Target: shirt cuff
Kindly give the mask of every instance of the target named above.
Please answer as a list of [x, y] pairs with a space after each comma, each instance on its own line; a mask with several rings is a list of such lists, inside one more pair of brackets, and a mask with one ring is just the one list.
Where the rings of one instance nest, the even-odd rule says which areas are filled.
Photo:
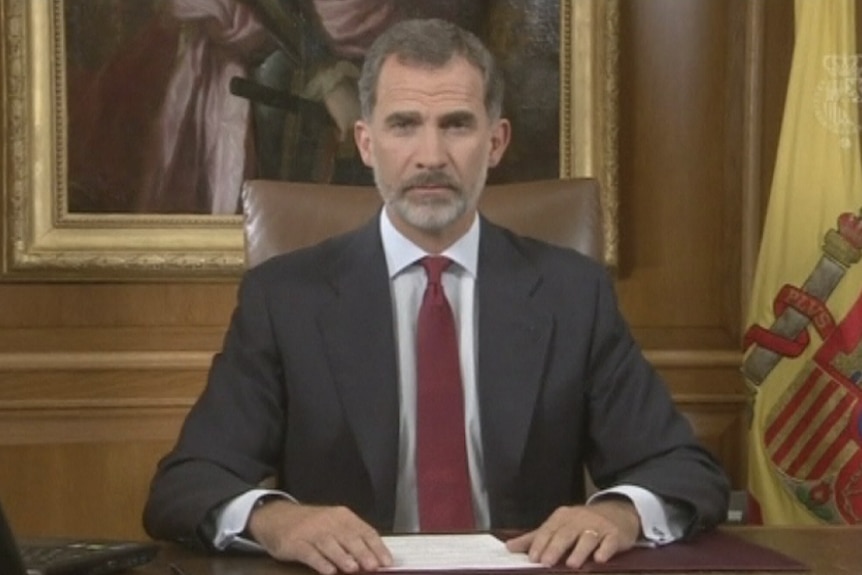
[[294, 498], [283, 492], [265, 489], [252, 489], [227, 502], [216, 514], [215, 525], [216, 529], [213, 544], [216, 549], [222, 550], [229, 549], [247, 551], [263, 551], [262, 547], [257, 542], [242, 536], [245, 531], [251, 513], [261, 498], [273, 496], [296, 502]]
[[683, 508], [670, 504], [646, 489], [631, 485], [622, 485], [597, 492], [588, 499], [587, 504], [593, 503], [610, 494], [625, 496], [632, 502], [639, 516], [642, 530], [641, 537], [637, 544], [641, 546], [658, 546], [667, 544], [682, 538], [686, 526], [690, 519]]

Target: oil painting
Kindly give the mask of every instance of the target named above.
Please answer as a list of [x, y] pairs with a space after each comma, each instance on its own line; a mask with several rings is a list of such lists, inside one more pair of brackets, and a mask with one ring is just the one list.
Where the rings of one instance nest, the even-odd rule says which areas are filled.
[[[373, 185], [372, 173], [358, 160], [351, 129], [359, 114], [356, 83], [365, 50], [382, 29], [405, 17], [437, 17], [451, 20], [476, 33], [495, 54], [506, 81], [505, 114], [513, 124], [513, 142], [503, 162], [489, 173], [489, 184], [573, 176], [595, 176], [601, 180], [607, 223], [615, 221], [615, 78], [616, 10], [613, 2], [542, 0], [339, 0], [55, 0], [40, 2], [1, 0], [4, 10], [4, 130], [13, 161], [5, 174], [4, 276], [10, 277], [55, 276], [60, 278], [234, 276], [243, 268], [240, 204], [241, 183], [249, 178]], [[608, 259], [614, 259], [615, 230], [611, 227]]]

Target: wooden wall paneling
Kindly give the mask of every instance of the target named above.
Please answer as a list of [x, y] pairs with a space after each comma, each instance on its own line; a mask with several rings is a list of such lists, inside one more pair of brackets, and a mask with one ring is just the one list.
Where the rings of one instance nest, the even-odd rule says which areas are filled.
[[17, 530], [26, 535], [118, 535], [142, 537], [141, 513], [155, 465], [174, 443], [187, 410], [202, 389], [213, 353], [219, 349], [235, 300], [236, 282], [163, 282], [135, 283], [0, 283], [0, 496]]
[[744, 88], [745, 104], [743, 116], [744, 132], [742, 145], [743, 149], [742, 184], [740, 202], [742, 210], [741, 225], [742, 240], [740, 254], [740, 323], [744, 330], [747, 316], [756, 265], [762, 222], [761, 190], [762, 174], [763, 94], [764, 30], [765, 4], [763, 0], [753, 0], [747, 4], [745, 19], [745, 69]]
[[[120, 327], [139, 328], [142, 340], [149, 328], [171, 327], [190, 328], [212, 327], [222, 329], [226, 324], [235, 303], [236, 281], [206, 283], [202, 282], [180, 283], [171, 282], [127, 283], [92, 283], [83, 281], [76, 283], [29, 282], [25, 283], [0, 283], [0, 328], [84, 328], [89, 327], [112, 328]], [[167, 349], [172, 349], [168, 342], [163, 342]]]
[[[173, 445], [187, 411], [202, 388], [210, 353], [176, 357], [189, 360], [189, 366], [144, 360], [133, 354], [122, 354], [112, 363], [126, 367], [94, 369], [74, 355], [56, 354], [60, 357], [40, 369], [24, 359], [0, 365], [0, 470], [0, 496], [16, 530], [25, 535], [51, 535], [58, 534], [144, 537], [140, 518], [149, 483], [159, 458]], [[158, 359], [157, 354], [145, 353], [144, 359]]]
[[[146, 353], [157, 354], [164, 350], [169, 350], [171, 354], [207, 354], [208, 358], [216, 350], [220, 348], [225, 329], [224, 325], [202, 326], [177, 326], [136, 327], [132, 326], [99, 326], [77, 327], [72, 326], [0, 327], [0, 370], [9, 365], [27, 365], [28, 361], [38, 366], [39, 361], [49, 362], [53, 365], [65, 365], [71, 363], [92, 361], [109, 367], [114, 360], [123, 364], [132, 361], [125, 358], [139, 357], [135, 361], [146, 363]], [[152, 360], [178, 361], [155, 355]]]
[[[727, 330], [726, 291], [739, 289], [726, 275], [726, 261], [739, 255], [725, 249], [725, 226], [734, 224], [725, 220], [727, 187], [729, 179], [726, 150], [728, 109], [727, 99], [730, 10], [738, 3], [715, 0], [682, 3], [669, 0], [621, 3], [621, 120], [620, 124], [621, 266], [618, 288], [622, 306], [633, 326], [668, 330], [710, 327]], [[734, 334], [728, 332], [725, 347], [735, 346]]]
[[[10, 445], [0, 444], [0, 459], [14, 464], [0, 466], [0, 488], [7, 514], [17, 533], [24, 536], [47, 536], [58, 535], [145, 538], [141, 523], [141, 516], [149, 481], [158, 460], [172, 444], [172, 440], [141, 439], [133, 441], [91, 441], [76, 443], [49, 442], [40, 444]], [[98, 426], [110, 429], [103, 421]]]
[[747, 25], [751, 0], [727, 0], [727, 28], [724, 39], [726, 78], [723, 97], [725, 102], [722, 120], [724, 127], [724, 139], [721, 143], [724, 151], [721, 227], [719, 271], [722, 285], [722, 316], [723, 326], [737, 347], [742, 340], [742, 317], [740, 313], [743, 300], [741, 289], [742, 281], [743, 222], [744, 218], [741, 197], [744, 189], [746, 160], [745, 131], [749, 99], [746, 88], [748, 66], [747, 37]]
[[236, 282], [192, 283], [122, 283], [112, 284], [32, 282], [0, 284], [0, 462], [0, 495], [15, 526], [24, 535], [114, 535], [143, 536], [140, 518], [149, 483], [158, 460], [174, 443], [184, 416], [202, 388], [213, 353], [219, 349], [235, 298]]
[[697, 2], [657, 1], [620, 3], [620, 265], [617, 286], [622, 308], [639, 342], [666, 380], [678, 404], [691, 419], [700, 438], [725, 464], [736, 488], [745, 485], [745, 420], [746, 398], [739, 370], [741, 320], [740, 265], [742, 208], [740, 202], [744, 162], [743, 123], [745, 108], [745, 40], [746, 4], [743, 0], [702, 0]]

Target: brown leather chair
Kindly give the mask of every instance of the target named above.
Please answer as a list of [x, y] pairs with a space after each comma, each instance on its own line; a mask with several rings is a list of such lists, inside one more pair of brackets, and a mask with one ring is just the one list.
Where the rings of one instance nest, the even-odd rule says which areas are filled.
[[[249, 180], [244, 184], [242, 192], [246, 265], [251, 267], [273, 256], [317, 243], [329, 237], [357, 227], [368, 220], [381, 207], [381, 200], [376, 188], [366, 187], [264, 180]], [[603, 261], [603, 237], [602, 214], [598, 181], [590, 178], [548, 180], [488, 186], [480, 201], [480, 211], [491, 220], [520, 234], [575, 249], [598, 260]]]

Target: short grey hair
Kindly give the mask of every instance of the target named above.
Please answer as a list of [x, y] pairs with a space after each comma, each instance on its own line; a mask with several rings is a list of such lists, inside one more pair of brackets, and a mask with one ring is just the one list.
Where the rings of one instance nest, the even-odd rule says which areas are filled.
[[385, 61], [393, 54], [401, 63], [433, 68], [444, 67], [454, 56], [461, 56], [482, 73], [485, 93], [484, 100], [487, 113], [492, 120], [499, 119], [502, 113], [504, 87], [502, 77], [493, 56], [476, 36], [452, 23], [441, 19], [417, 19], [402, 21], [390, 27], [377, 38], [366, 54], [358, 84], [362, 117], [367, 120], [371, 119], [377, 100], [377, 86], [381, 69]]

